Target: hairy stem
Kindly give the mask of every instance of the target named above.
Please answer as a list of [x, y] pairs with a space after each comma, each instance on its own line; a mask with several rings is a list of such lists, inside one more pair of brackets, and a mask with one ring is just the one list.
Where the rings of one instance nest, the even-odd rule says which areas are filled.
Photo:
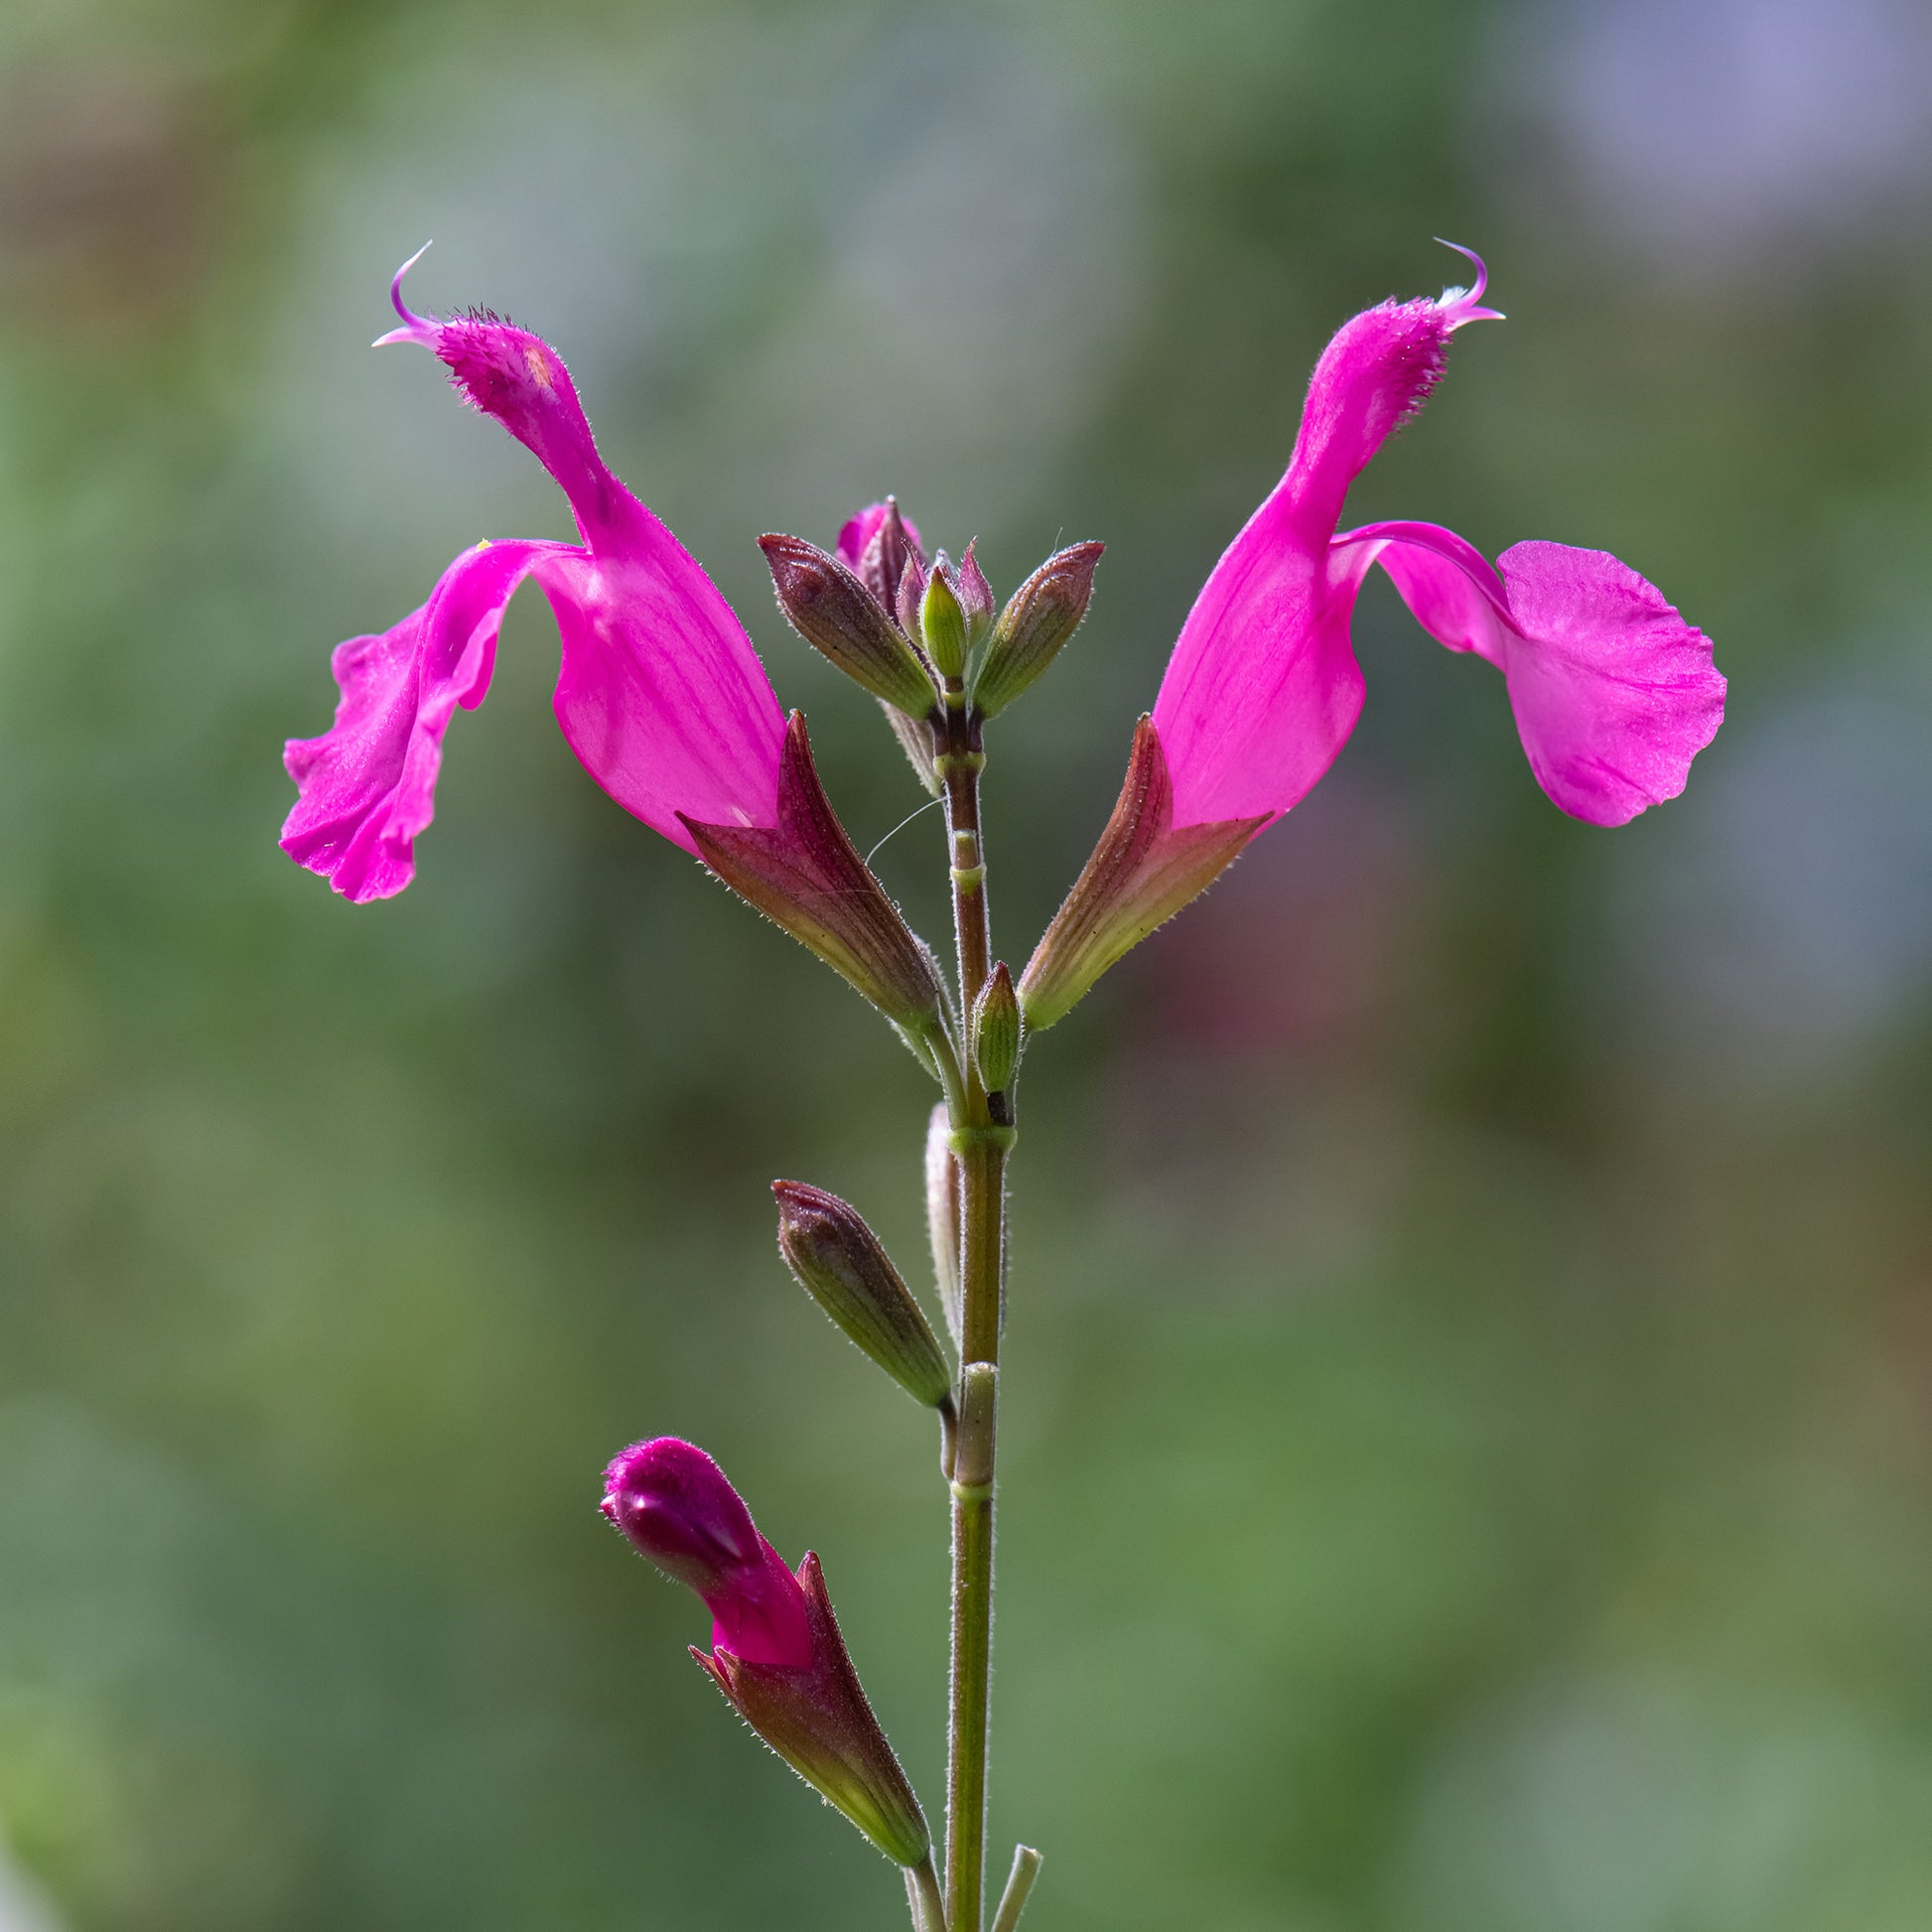
[[1005, 1891], [995, 1916], [992, 1932], [1014, 1932], [1041, 1863], [1040, 1854], [1031, 1848], [1019, 1845]]
[[917, 1866], [905, 1868], [904, 1873], [914, 1932], [947, 1932], [942, 1894], [932, 1861], [929, 1855]]
[[[983, 1921], [994, 1552], [994, 1478], [1000, 1331], [1003, 1308], [1005, 1165], [1014, 1136], [1005, 1096], [985, 1093], [968, 1036], [963, 1043], [963, 1090], [951, 1109], [952, 1140], [960, 1171], [961, 1368], [952, 1483], [952, 1661], [948, 1771], [946, 1899], [948, 1932], [981, 1932]], [[984, 761], [962, 690], [949, 687], [945, 746], [939, 761], [949, 801], [952, 891], [962, 1026], [970, 1030], [970, 1015], [991, 967], [990, 931], [979, 816], [980, 775]]]

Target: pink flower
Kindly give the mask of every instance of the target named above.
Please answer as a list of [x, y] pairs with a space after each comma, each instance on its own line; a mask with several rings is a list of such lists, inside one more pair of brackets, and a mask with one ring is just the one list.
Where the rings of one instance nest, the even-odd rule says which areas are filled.
[[1349, 635], [1354, 601], [1369, 565], [1380, 563], [1425, 628], [1443, 644], [1481, 656], [1501, 670], [1533, 772], [1551, 799], [1573, 817], [1613, 826], [1682, 791], [1692, 761], [1720, 727], [1725, 686], [1706, 637], [1639, 575], [1606, 553], [1544, 542], [1517, 543], [1492, 566], [1463, 538], [1433, 523], [1385, 522], [1336, 533], [1349, 486], [1389, 435], [1420, 410], [1444, 372], [1449, 339], [1464, 324], [1498, 315], [1480, 304], [1487, 277], [1475, 256], [1475, 287], [1447, 289], [1440, 299], [1386, 302], [1346, 322], [1317, 361], [1289, 469], [1216, 565], [1186, 618], [1151, 716], [1137, 732], [1125, 787], [1099, 844], [1028, 966], [1020, 991], [1028, 1025], [1036, 1031], [1063, 1016], [1111, 964], [1204, 889], [1260, 830], [1294, 807], [1324, 774], [1358, 720], [1365, 688]]
[[745, 1504], [713, 1459], [687, 1441], [665, 1437], [630, 1446], [608, 1466], [602, 1511], [646, 1558], [699, 1594], [713, 1616], [712, 1652], [691, 1652], [734, 1708], [770, 1747], [898, 1864], [916, 1866], [928, 1857], [930, 1839], [923, 1813], [869, 1705], [839, 1630], [816, 1557], [808, 1552], [795, 1576], [759, 1533]]
[[479, 544], [450, 565], [425, 605], [384, 633], [353, 638], [338, 647], [332, 663], [342, 694], [335, 726], [320, 738], [289, 744], [285, 762], [301, 794], [283, 829], [282, 849], [356, 902], [394, 896], [414, 878], [413, 840], [431, 821], [443, 738], [455, 707], [475, 708], [486, 695], [503, 609], [525, 576], [535, 576], [553, 606], [562, 635], [562, 664], [553, 704], [563, 734], [590, 774], [625, 809], [690, 853], [699, 849], [685, 821], [744, 828], [775, 825], [785, 721], [753, 645], [721, 593], [661, 521], [603, 465], [567, 369], [548, 344], [484, 311], [439, 321], [410, 314], [400, 293], [410, 263], [395, 276], [390, 295], [403, 325], [379, 340], [421, 344], [448, 365], [456, 391], [532, 451], [568, 496], [583, 542], [514, 541]]
[[1550, 797], [1569, 814], [1601, 825], [1619, 824], [1683, 789], [1691, 761], [1719, 729], [1725, 689], [1707, 638], [1642, 578], [1607, 554], [1539, 541], [1515, 545], [1492, 567], [1465, 540], [1435, 524], [1392, 521], [1336, 534], [1349, 484], [1394, 430], [1420, 410], [1445, 369], [1445, 351], [1455, 329], [1497, 313], [1480, 305], [1485, 273], [1476, 257], [1475, 288], [1372, 309], [1344, 324], [1316, 364], [1290, 468], [1215, 567], [1185, 621], [1152, 717], [1172, 777], [1173, 826], [1279, 816], [1300, 801], [1328, 767], [1358, 719], [1365, 687], [1348, 637], [1352, 605], [1369, 564], [1381, 563], [1424, 627], [1449, 648], [1473, 651], [1502, 670], [1532, 769]]

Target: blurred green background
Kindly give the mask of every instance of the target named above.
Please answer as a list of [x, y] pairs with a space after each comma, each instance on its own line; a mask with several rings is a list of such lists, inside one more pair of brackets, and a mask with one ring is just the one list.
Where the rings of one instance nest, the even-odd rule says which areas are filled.
[[[595, 790], [548, 719], [555, 635], [533, 592], [514, 608], [490, 704], [458, 722], [414, 890], [355, 909], [280, 858], [281, 740], [325, 727], [334, 641], [395, 621], [476, 537], [569, 534], [564, 502], [526, 455], [453, 401], [428, 357], [369, 353], [391, 268], [433, 234], [412, 298], [508, 310], [568, 355], [612, 462], [707, 562], [754, 631], [863, 848], [918, 801], [877, 714], [782, 629], [752, 538], [772, 527], [819, 538], [884, 489], [1007, 591], [1060, 538], [1108, 539], [1093, 621], [994, 745], [989, 832], [1001, 949], [1021, 960], [1089, 847], [1193, 588], [1286, 461], [1311, 360], [1354, 309], [1457, 279], [1438, 233], [1483, 250], [1508, 324], [1461, 335], [1443, 390], [1357, 486], [1358, 515], [1442, 519], [1491, 552], [1529, 535], [1614, 549], [1716, 636], [1731, 717], [1681, 800], [1614, 834], [1563, 820], [1533, 784], [1493, 673], [1432, 647], [1378, 579], [1357, 618], [1370, 707], [1329, 780], [1030, 1056], [1016, 1183], [996, 1714], [996, 1863], [1019, 1835], [1046, 1850], [1036, 1932], [1920, 1932], [1932, 1919], [1932, 19], [1912, 0], [993, 0], [961, 5], [612, 0], [9, 0], [0, 32], [0, 1795], [6, 1932], [895, 1927], [894, 1874], [744, 1733], [682, 1652], [706, 1625], [593, 1515], [602, 1462], [636, 1436], [683, 1432], [716, 1452], [788, 1558], [818, 1548], [871, 1692], [931, 1805], [943, 1752], [944, 1529], [931, 1431], [788, 1284], [772, 1252], [767, 1179], [796, 1174], [855, 1198], [914, 1272], [923, 1078], [845, 988]], [[926, 818], [877, 861], [929, 932], [943, 843]]]

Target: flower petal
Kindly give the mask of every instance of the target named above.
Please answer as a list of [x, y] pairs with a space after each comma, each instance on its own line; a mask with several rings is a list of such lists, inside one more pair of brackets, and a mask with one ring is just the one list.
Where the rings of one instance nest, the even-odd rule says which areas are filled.
[[1608, 553], [1535, 541], [1516, 544], [1497, 561], [1519, 631], [1510, 649], [1506, 678], [1520, 733], [1538, 781], [1561, 809], [1595, 824], [1618, 825], [1684, 790], [1693, 759], [1712, 741], [1723, 720], [1726, 681], [1714, 665], [1711, 641], [1639, 574]]
[[564, 647], [553, 705], [559, 727], [585, 768], [621, 806], [695, 856], [697, 849], [682, 819], [744, 827], [774, 825], [785, 721], [755, 649], [720, 591], [662, 522], [632, 498], [634, 512], [621, 540], [609, 539], [592, 554], [562, 546], [541, 561], [537, 573], [557, 616]]
[[1292, 808], [1321, 778], [1353, 729], [1363, 703], [1363, 680], [1349, 641], [1347, 621], [1353, 586], [1337, 600], [1329, 580], [1325, 553], [1330, 525], [1310, 535], [1297, 519], [1293, 471], [1260, 507], [1211, 572], [1183, 625], [1152, 714], [1172, 780], [1173, 828], [1244, 819], [1271, 819]]
[[1506, 588], [1494, 567], [1467, 541], [1444, 527], [1420, 522], [1390, 521], [1338, 534], [1331, 553], [1342, 572], [1352, 575], [1357, 585], [1371, 562], [1380, 562], [1419, 621], [1440, 642], [1450, 649], [1471, 651], [1506, 671], [1508, 641], [1513, 632]]
[[1472, 650], [1503, 670], [1525, 751], [1542, 789], [1568, 814], [1595, 824], [1618, 825], [1683, 790], [1693, 759], [1713, 738], [1723, 719], [1725, 679], [1715, 669], [1711, 641], [1642, 577], [1608, 553], [1536, 540], [1505, 551], [1493, 572], [1466, 541], [1440, 526], [1391, 522], [1351, 531], [1335, 541], [1344, 570], [1379, 561], [1426, 629], [1449, 648]]
[[337, 891], [356, 903], [394, 896], [413, 880], [413, 840], [432, 820], [442, 741], [455, 707], [476, 708], [487, 691], [503, 610], [522, 579], [543, 559], [571, 548], [551, 542], [481, 543], [450, 565], [426, 604], [385, 633], [352, 638], [338, 646], [331, 663], [342, 693], [334, 727], [319, 738], [288, 743], [284, 761], [301, 794], [282, 829], [281, 848], [305, 868], [329, 878]]

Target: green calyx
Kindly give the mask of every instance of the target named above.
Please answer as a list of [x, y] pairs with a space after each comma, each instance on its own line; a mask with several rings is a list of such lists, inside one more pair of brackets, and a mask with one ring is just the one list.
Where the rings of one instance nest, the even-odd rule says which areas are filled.
[[771, 1185], [778, 1205], [778, 1245], [786, 1264], [802, 1288], [848, 1337], [917, 1401], [944, 1410], [951, 1402], [951, 1372], [926, 1316], [873, 1231], [854, 1207], [829, 1191], [800, 1182], [779, 1179]]
[[943, 551], [938, 554], [926, 583], [919, 610], [920, 632], [928, 657], [941, 676], [950, 681], [963, 677], [969, 646], [966, 618], [949, 579], [950, 566]]
[[1020, 1059], [1023, 1031], [1022, 1017], [1011, 974], [1004, 962], [997, 963], [989, 975], [973, 1010], [971, 1038], [975, 1065], [987, 1093], [1004, 1092], [1011, 1084]]

